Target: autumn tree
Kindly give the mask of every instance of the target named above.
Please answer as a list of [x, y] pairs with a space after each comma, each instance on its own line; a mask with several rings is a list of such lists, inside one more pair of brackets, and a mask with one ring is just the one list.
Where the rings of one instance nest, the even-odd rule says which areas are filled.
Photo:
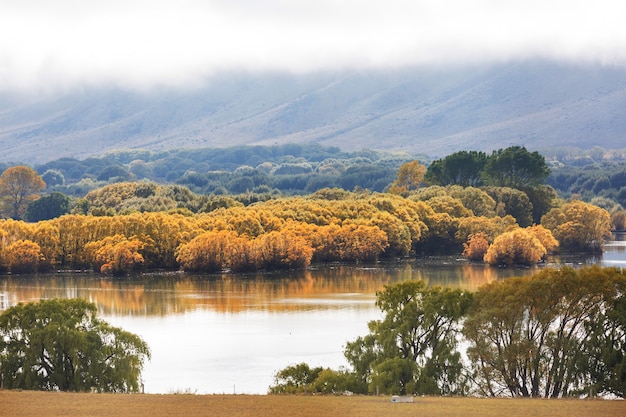
[[553, 235], [551, 231], [541, 225], [534, 225], [526, 228], [525, 230], [533, 236], [538, 239], [543, 246], [546, 250], [547, 254], [552, 254], [556, 252], [559, 246], [559, 242]]
[[299, 236], [292, 232], [284, 232], [272, 231], [256, 238], [253, 242], [253, 251], [258, 269], [272, 270], [279, 269], [289, 269], [302, 268], [309, 265], [313, 254], [313, 250], [309, 241], [303, 237]]
[[610, 221], [610, 215], [606, 210], [591, 204], [578, 200], [574, 200], [558, 208], [554, 208], [542, 217], [541, 224], [552, 232], [554, 236], [560, 243], [561, 248], [568, 250], [597, 251], [601, 251], [604, 240], [611, 236]]
[[419, 161], [416, 160], [404, 163], [400, 167], [396, 175], [396, 178], [389, 188], [389, 192], [395, 194], [403, 194], [419, 188], [422, 184], [426, 170], [424, 166]]
[[462, 255], [466, 258], [473, 261], [482, 261], [489, 247], [488, 235], [484, 232], [478, 232], [478, 233], [469, 235], [467, 242], [463, 244], [464, 249]]
[[17, 241], [7, 246], [5, 250], [4, 260], [8, 269], [13, 273], [31, 273], [36, 272], [44, 266], [46, 260], [42, 253], [40, 246], [35, 242], [28, 240], [17, 240]]
[[223, 230], [221, 231], [211, 231], [203, 233], [197, 236], [189, 242], [180, 246], [177, 250], [177, 261], [185, 271], [219, 272], [228, 266], [228, 259], [231, 249], [231, 243], [235, 241], [239, 235], [235, 232]]
[[88, 243], [86, 246], [87, 253], [91, 254], [94, 269], [105, 274], [120, 275], [127, 274], [140, 268], [144, 263], [144, 258], [140, 252], [143, 248], [143, 243], [135, 238], [128, 239], [121, 235], [116, 235], [112, 236], [108, 236], [101, 240]]
[[142, 367], [146, 359], [150, 359], [150, 350], [142, 339], [133, 334], [112, 326], [98, 318], [96, 305], [81, 299], [51, 299], [33, 303], [21, 303], [6, 310], [0, 316], [0, 386], [10, 389], [19, 389], [61, 391], [88, 391], [94, 389], [101, 392], [138, 392], [140, 388]]
[[3, 215], [16, 219], [21, 219], [25, 212], [29, 202], [38, 199], [37, 193], [45, 189], [46, 185], [39, 175], [32, 168], [25, 166], [13, 166], [5, 170], [0, 177], [0, 196], [3, 206]]
[[541, 243], [533, 234], [523, 229], [516, 229], [505, 233], [496, 238], [485, 254], [484, 260], [492, 265], [512, 265], [516, 264], [523, 265], [531, 265], [539, 262], [547, 252], [545, 247]]

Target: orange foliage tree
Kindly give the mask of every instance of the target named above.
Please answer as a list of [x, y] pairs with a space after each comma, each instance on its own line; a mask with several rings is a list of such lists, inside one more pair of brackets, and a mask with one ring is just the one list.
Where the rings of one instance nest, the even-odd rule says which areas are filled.
[[282, 232], [272, 231], [256, 238], [253, 242], [253, 252], [256, 256], [256, 264], [259, 269], [289, 269], [306, 267], [310, 264], [313, 252], [312, 248], [309, 241], [303, 237], [299, 236], [292, 232]]
[[469, 235], [467, 242], [463, 244], [464, 248], [462, 255], [466, 258], [473, 261], [482, 261], [486, 254], [489, 247], [488, 235], [484, 232], [477, 232], [479, 233]]

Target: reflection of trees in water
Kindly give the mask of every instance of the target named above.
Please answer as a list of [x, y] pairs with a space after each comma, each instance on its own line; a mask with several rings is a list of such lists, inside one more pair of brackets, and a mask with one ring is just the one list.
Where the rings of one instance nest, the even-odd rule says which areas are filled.
[[204, 309], [232, 313], [254, 310], [278, 312], [312, 310], [368, 309], [373, 307], [376, 293], [386, 285], [411, 279], [424, 281], [432, 286], [436, 285], [475, 290], [484, 284], [500, 279], [516, 276], [527, 276], [536, 272], [538, 268], [498, 268], [448, 257], [435, 257], [413, 261], [356, 265], [327, 264], [315, 266], [305, 270], [276, 273], [199, 275], [172, 273], [145, 274], [137, 278], [113, 279], [87, 274], [67, 274], [9, 277], [0, 280], [0, 293], [5, 294], [2, 301], [3, 309], [22, 301], [33, 301], [52, 298], [83, 298], [95, 303], [103, 314], [159, 316], [182, 313], [198, 309]]
[[298, 273], [280, 274], [236, 275], [214, 275], [210, 276], [169, 274], [155, 274], [132, 279], [103, 279], [99, 277], [75, 275], [32, 277], [8, 277], [0, 283], [0, 291], [11, 295], [6, 307], [22, 301], [33, 301], [52, 298], [84, 298], [97, 304], [102, 313], [124, 315], [164, 315], [181, 313], [197, 309], [207, 309], [223, 312], [237, 312], [249, 310], [290, 311], [312, 309], [357, 308], [371, 308], [375, 292], [392, 280], [391, 273], [384, 270], [362, 270], [343, 267], [302, 271]]

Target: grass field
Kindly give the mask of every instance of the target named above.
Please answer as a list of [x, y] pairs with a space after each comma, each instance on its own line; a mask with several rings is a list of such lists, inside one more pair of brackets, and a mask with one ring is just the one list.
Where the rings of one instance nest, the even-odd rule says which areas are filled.
[[292, 417], [347, 416], [373, 417], [386, 416], [470, 417], [475, 416], [487, 417], [516, 416], [531, 417], [538, 416], [589, 417], [626, 417], [626, 401], [513, 399], [445, 398], [434, 397], [416, 398], [414, 403], [391, 403], [390, 397], [375, 397], [357, 396], [347, 397], [325, 396], [265, 396], [243, 395], [142, 395], [59, 393], [24, 391], [0, 391], [0, 417], [55, 417], [59, 416], [104, 417], [147, 416], [152, 417], [201, 416], [222, 417], [266, 417], [288, 416]]

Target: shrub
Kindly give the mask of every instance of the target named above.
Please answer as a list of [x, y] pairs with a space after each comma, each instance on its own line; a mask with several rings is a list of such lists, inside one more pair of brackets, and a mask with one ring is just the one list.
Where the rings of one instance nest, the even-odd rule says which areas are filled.
[[482, 261], [486, 254], [489, 247], [489, 243], [487, 234], [483, 232], [478, 232], [469, 236], [467, 243], [463, 243], [464, 249], [462, 255], [466, 258], [473, 261]]
[[515, 264], [528, 265], [538, 263], [546, 253], [546, 249], [537, 238], [527, 231], [523, 229], [517, 229], [512, 231], [504, 233], [496, 238], [485, 254], [485, 261], [492, 265], [510, 265]]

